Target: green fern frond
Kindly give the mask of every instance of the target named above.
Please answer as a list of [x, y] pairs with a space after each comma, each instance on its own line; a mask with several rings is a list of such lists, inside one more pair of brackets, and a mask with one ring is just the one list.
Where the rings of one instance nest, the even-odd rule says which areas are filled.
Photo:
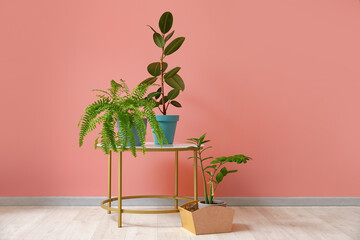
[[136, 86], [132, 92], [130, 96], [130, 98], [136, 101], [138, 101], [144, 98], [145, 95], [149, 86], [150, 85], [144, 84], [140, 84]]
[[129, 140], [129, 144], [130, 150], [135, 157], [137, 156], [136, 151], [136, 143], [134, 135], [132, 131], [132, 129], [134, 125], [132, 124], [130, 124], [129, 128], [127, 130], [127, 135]]
[[91, 123], [93, 119], [94, 119], [100, 114], [108, 109], [110, 101], [110, 99], [106, 98], [104, 98], [96, 101], [85, 109], [85, 112], [83, 116], [82, 115], [82, 120], [80, 128], [79, 139], [79, 146], [82, 146], [84, 138], [89, 132], [89, 128], [91, 127]]
[[135, 115], [134, 120], [135, 129], [137, 132], [139, 139], [140, 142], [142, 147], [143, 154], [145, 154], [145, 143], [146, 129], [146, 125], [145, 125], [143, 120], [139, 115]]
[[[136, 156], [136, 146], [133, 128], [137, 131], [142, 148], [143, 153], [145, 153], [145, 145], [146, 127], [142, 118], [146, 118], [158, 139], [161, 144], [166, 141], [165, 137], [159, 124], [156, 119], [153, 109], [157, 103], [152, 99], [145, 99], [144, 97], [149, 86], [144, 84], [139, 85], [130, 93], [127, 85], [121, 78], [119, 82], [111, 80], [111, 86], [107, 91], [96, 89], [93, 91], [98, 91], [104, 94], [96, 95], [99, 99], [85, 108], [85, 112], [81, 117], [80, 121], [79, 144], [81, 146], [86, 135], [100, 126], [102, 126], [98, 139], [95, 143], [100, 142], [105, 153], [109, 153], [111, 150], [115, 151], [123, 151], [129, 148], [133, 155]], [[116, 126], [118, 121], [118, 128]]]
[[117, 115], [118, 123], [119, 123], [118, 127], [118, 131], [117, 138], [118, 136], [117, 144], [121, 149], [123, 151], [127, 148], [128, 142], [127, 130], [128, 128], [128, 119], [126, 115], [121, 112], [120, 111]]
[[103, 124], [103, 128], [101, 132], [101, 134], [107, 141], [110, 145], [114, 152], [117, 152], [117, 148], [116, 144], [115, 135], [116, 135], [114, 129], [115, 121], [112, 115], [112, 112], [110, 112], [106, 114], [106, 116], [105, 120]]

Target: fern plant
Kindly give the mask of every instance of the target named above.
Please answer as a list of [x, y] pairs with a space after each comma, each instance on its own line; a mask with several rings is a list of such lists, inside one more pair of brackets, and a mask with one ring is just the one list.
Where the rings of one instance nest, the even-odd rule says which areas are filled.
[[[209, 140], [205, 140], [206, 134], [204, 134], [198, 138], [193, 138], [187, 139], [190, 143], [195, 144], [198, 149], [197, 152], [197, 157], [200, 162], [200, 167], [202, 175], [204, 188], [204, 200], [205, 204], [212, 204], [215, 192], [218, 186], [223, 180], [224, 177], [228, 174], [237, 172], [237, 170], [229, 170], [222, 165], [233, 162], [238, 164], [245, 163], [252, 158], [241, 154], [225, 157], [214, 158], [212, 157], [204, 157], [203, 154], [207, 149], [212, 148], [211, 146], [206, 147], [202, 149], [205, 143], [211, 142]], [[205, 166], [205, 161], [211, 161], [209, 165]], [[208, 181], [206, 181], [207, 177], [205, 174], [209, 175], [208, 176]], [[188, 159], [193, 158], [192, 156]]]
[[[102, 148], [107, 155], [111, 150], [116, 152], [120, 149], [122, 151], [129, 147], [133, 155], [136, 156], [136, 147], [134, 134], [132, 130], [135, 128], [138, 134], [144, 155], [145, 153], [145, 146], [146, 126], [142, 118], [146, 118], [157, 137], [165, 141], [165, 137], [156, 119], [153, 109], [156, 105], [156, 101], [144, 97], [148, 88], [151, 85], [143, 83], [136, 86], [131, 93], [124, 80], [117, 81], [111, 80], [111, 87], [107, 90], [94, 89], [93, 91], [99, 92], [97, 100], [85, 108], [85, 112], [82, 116], [79, 123], [80, 130], [79, 135], [79, 146], [82, 146], [86, 135], [97, 128], [102, 126], [98, 137], [95, 141], [95, 149], [100, 142]], [[116, 131], [116, 125], [118, 122], [118, 131]]]

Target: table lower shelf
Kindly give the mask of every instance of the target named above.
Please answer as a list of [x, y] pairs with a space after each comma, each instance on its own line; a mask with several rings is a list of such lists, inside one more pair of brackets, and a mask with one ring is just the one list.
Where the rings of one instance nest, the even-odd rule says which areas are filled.
[[[107, 211], [119, 212], [123, 213], [144, 214], [155, 214], [170, 213], [174, 213], [179, 212], [178, 208], [166, 210], [132, 210], [122, 209], [111, 207], [111, 202], [118, 201], [118, 197], [114, 197], [102, 201], [100, 205], [104, 209], [109, 210]], [[121, 197], [121, 200], [131, 199], [142, 198], [159, 198], [172, 199], [176, 201], [179, 200], [191, 201], [195, 200], [193, 198], [176, 196], [164, 195], [139, 195], [137, 196], [127, 196]]]

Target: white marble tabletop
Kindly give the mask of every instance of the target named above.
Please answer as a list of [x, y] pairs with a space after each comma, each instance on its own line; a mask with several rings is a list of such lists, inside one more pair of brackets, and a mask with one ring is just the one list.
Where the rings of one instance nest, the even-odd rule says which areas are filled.
[[[167, 151], [178, 150], [196, 150], [196, 145], [195, 145], [191, 143], [182, 143], [164, 144], [161, 146], [152, 142], [146, 142], [145, 144], [145, 148], [148, 150], [155, 150], [164, 151], [169, 150]], [[143, 147], [139, 146], [136, 146], [137, 149], [141, 149]], [[101, 144], [97, 144], [98, 147], [101, 147]]]

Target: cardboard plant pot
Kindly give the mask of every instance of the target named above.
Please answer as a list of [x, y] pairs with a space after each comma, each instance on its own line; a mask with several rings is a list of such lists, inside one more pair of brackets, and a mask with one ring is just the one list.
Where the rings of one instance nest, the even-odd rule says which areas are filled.
[[221, 206], [212, 206], [199, 209], [198, 206], [198, 201], [191, 201], [180, 206], [179, 209], [183, 228], [197, 235], [205, 234], [220, 233], [231, 232], [232, 228], [232, 224], [234, 215], [234, 211], [233, 209]]

